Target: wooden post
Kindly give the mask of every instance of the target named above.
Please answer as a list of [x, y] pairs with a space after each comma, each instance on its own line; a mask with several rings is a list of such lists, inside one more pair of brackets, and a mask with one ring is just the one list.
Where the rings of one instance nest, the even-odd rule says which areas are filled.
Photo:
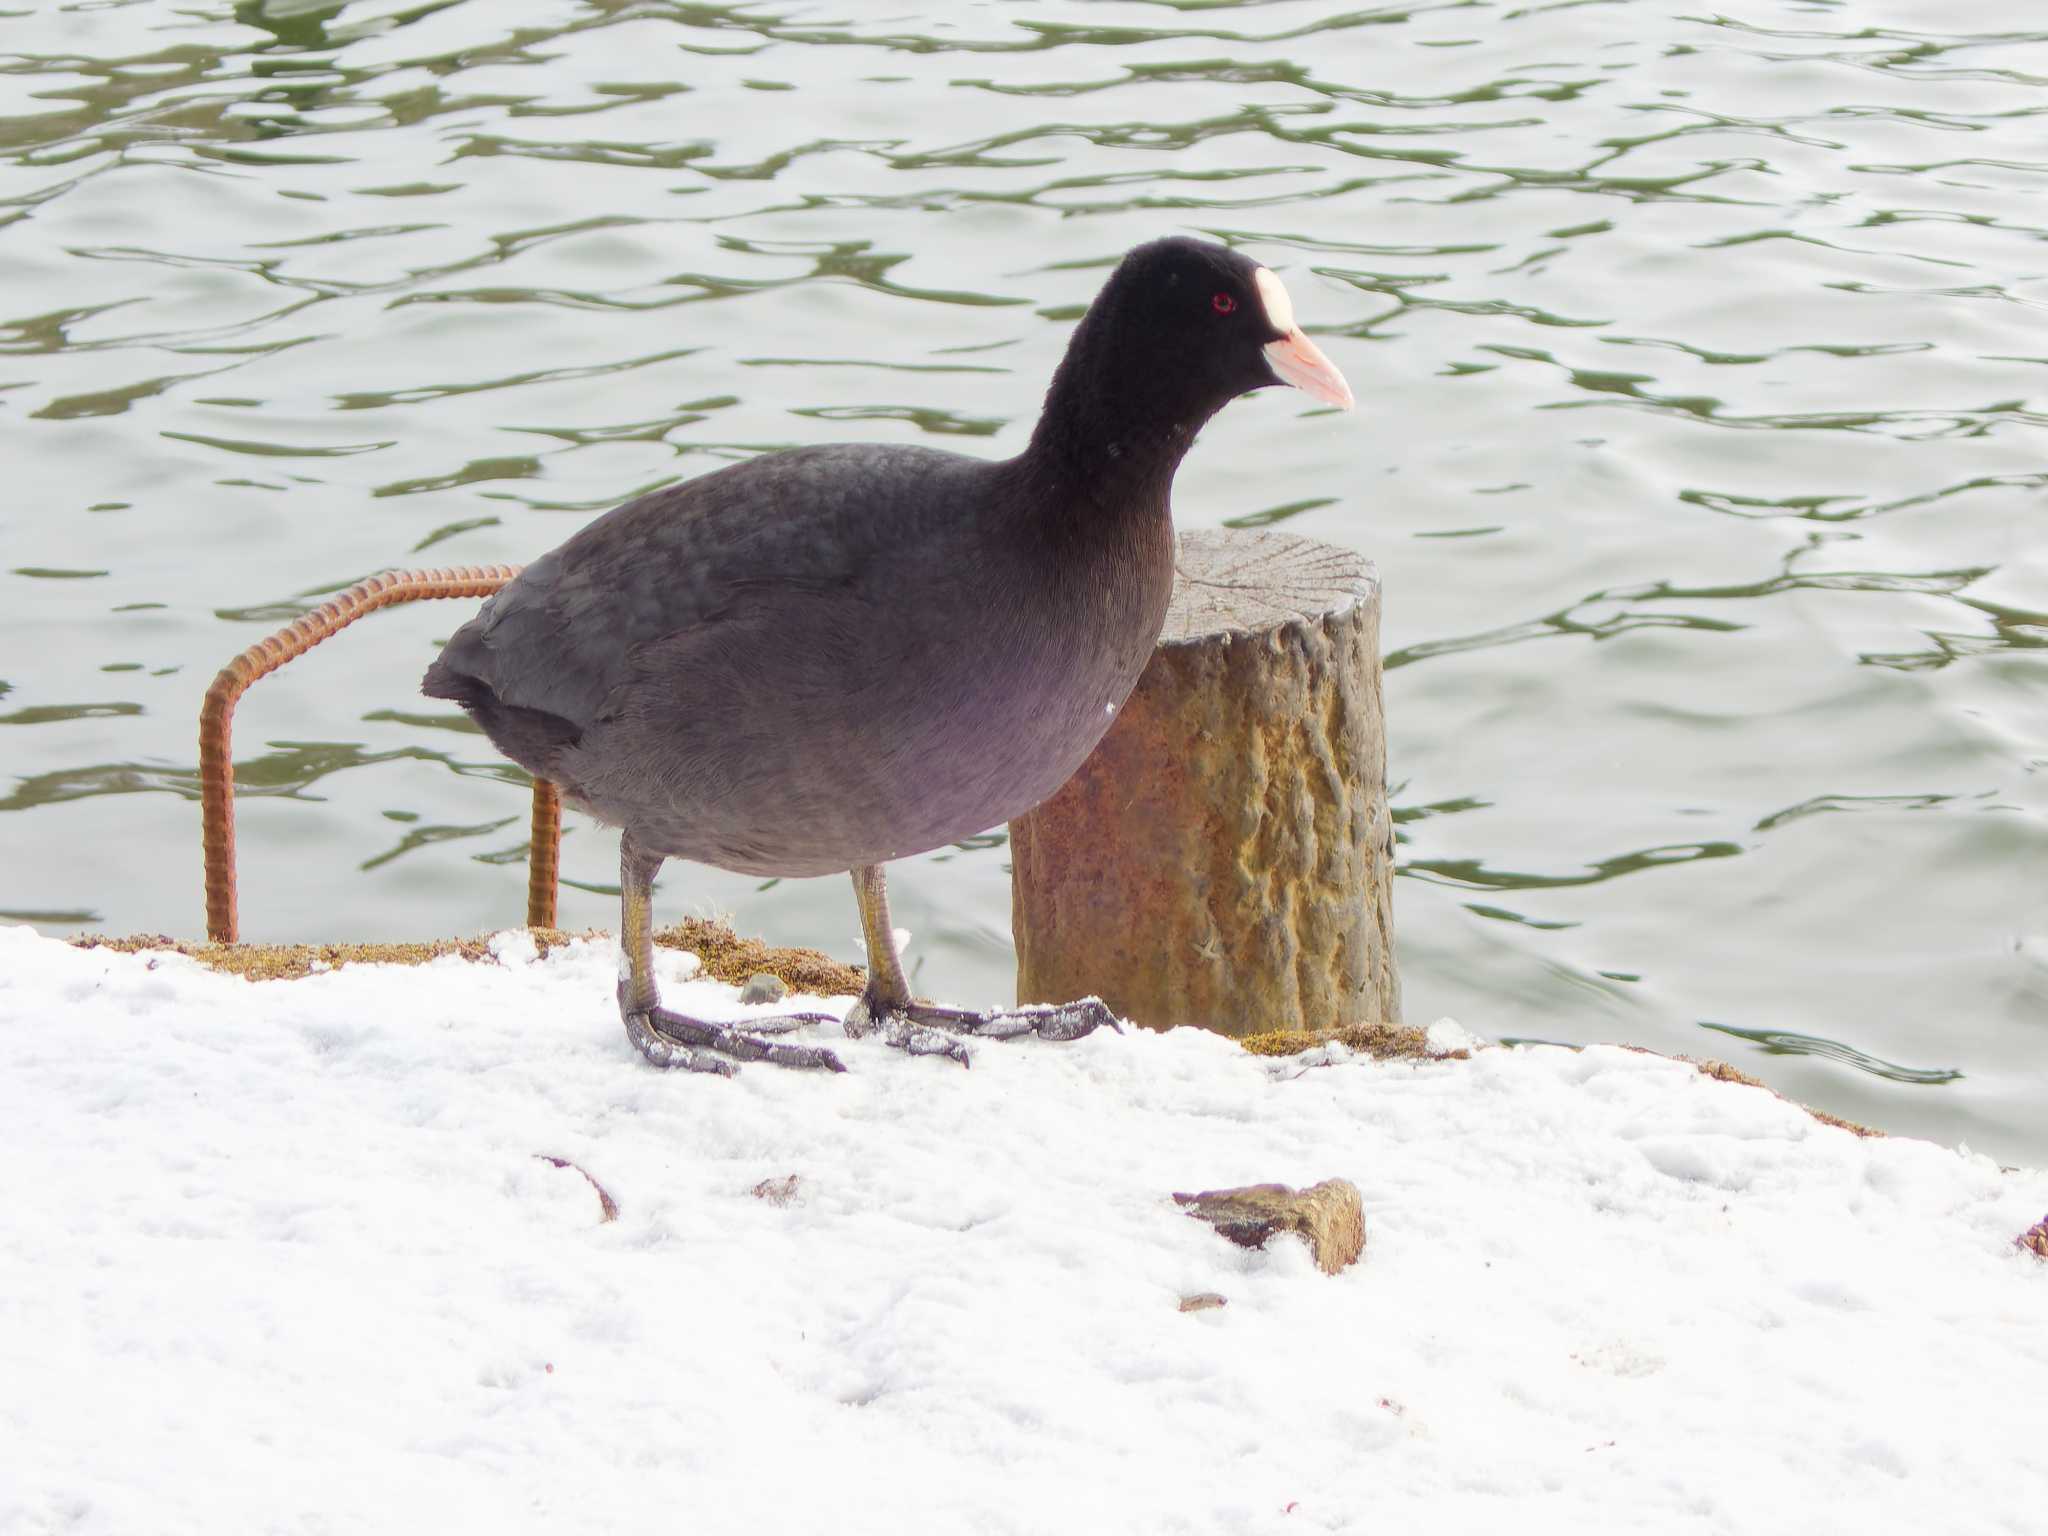
[[1119, 1015], [1156, 1028], [1192, 1023], [1236, 1036], [1274, 1029], [1326, 1031], [1349, 1024], [1398, 1022], [1401, 1007], [1390, 920], [1393, 843], [1386, 788], [1377, 570], [1364, 557], [1344, 548], [1272, 531], [1195, 532], [1181, 536], [1175, 590], [1160, 646], [1110, 731], [1075, 777], [1043, 805], [1010, 824], [1019, 1002], [1100, 995]]

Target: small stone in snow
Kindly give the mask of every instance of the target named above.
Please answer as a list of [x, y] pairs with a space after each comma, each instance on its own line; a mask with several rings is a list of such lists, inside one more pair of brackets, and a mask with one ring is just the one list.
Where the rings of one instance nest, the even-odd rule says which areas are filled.
[[740, 1001], [744, 1004], [767, 1004], [779, 1002], [787, 995], [788, 988], [781, 978], [767, 973], [757, 973], [748, 979], [741, 992]]
[[1209, 1292], [1186, 1295], [1180, 1298], [1178, 1309], [1184, 1313], [1205, 1311], [1220, 1308], [1227, 1304], [1227, 1298], [1218, 1293]]

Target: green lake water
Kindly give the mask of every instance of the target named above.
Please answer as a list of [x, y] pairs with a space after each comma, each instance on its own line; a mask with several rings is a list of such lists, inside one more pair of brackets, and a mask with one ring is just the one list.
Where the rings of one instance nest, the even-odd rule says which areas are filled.
[[[41, 4], [0, 14], [0, 914], [46, 929], [201, 935], [195, 723], [201, 692], [226, 658], [339, 587], [386, 567], [526, 561], [624, 497], [770, 447], [829, 440], [917, 441], [998, 457], [1021, 447], [1072, 320], [1125, 247], [1176, 230], [1229, 240], [1275, 268], [1360, 401], [1344, 418], [1273, 391], [1235, 403], [1205, 433], [1176, 487], [1182, 526], [1273, 525], [1366, 550], [1383, 573], [1399, 950], [1409, 1014], [1521, 1039], [1622, 1041], [1729, 1060], [1807, 1103], [2021, 1161], [2048, 1155], [2048, 13], [2007, 0], [1589, 0], [1437, 3], [629, 4], [470, 0], [465, 3]], [[468, 605], [428, 604], [376, 616], [252, 691], [237, 714], [243, 933], [257, 939], [439, 937], [521, 919], [526, 791], [457, 713], [417, 696], [419, 672]], [[1010, 996], [1006, 849], [991, 836], [894, 867], [891, 894], [924, 990], [979, 1003]], [[857, 919], [845, 880], [769, 883], [671, 864], [658, 905], [857, 958]], [[614, 925], [612, 835], [570, 818], [562, 921]]]

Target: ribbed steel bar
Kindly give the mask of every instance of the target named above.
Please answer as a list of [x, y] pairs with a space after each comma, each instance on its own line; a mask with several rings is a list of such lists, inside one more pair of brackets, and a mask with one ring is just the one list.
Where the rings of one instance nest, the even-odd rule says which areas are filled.
[[553, 928], [557, 926], [557, 904], [561, 806], [559, 789], [553, 782], [535, 778], [529, 854], [528, 923], [529, 928]]
[[[220, 671], [205, 697], [200, 718], [200, 768], [204, 870], [208, 938], [216, 942], [235, 942], [238, 937], [235, 829], [231, 727], [235, 704], [251, 684], [332, 636], [366, 614], [396, 604], [430, 598], [477, 598], [491, 595], [520, 572], [516, 565], [388, 572], [372, 577], [244, 651]], [[529, 872], [528, 924], [535, 927], [555, 926], [560, 812], [559, 792], [551, 782], [535, 780]]]

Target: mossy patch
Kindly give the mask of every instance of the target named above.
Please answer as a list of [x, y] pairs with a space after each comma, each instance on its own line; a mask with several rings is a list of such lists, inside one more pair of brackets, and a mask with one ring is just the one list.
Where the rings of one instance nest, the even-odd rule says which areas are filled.
[[[293, 979], [350, 964], [419, 964], [452, 955], [471, 961], [493, 961], [488, 937], [404, 943], [257, 944], [195, 944], [160, 935], [117, 937], [82, 935], [69, 941], [82, 948], [105, 948], [119, 952], [172, 951], [194, 959], [211, 969], [253, 980]], [[657, 945], [698, 954], [709, 977], [738, 987], [760, 972], [778, 976], [793, 990], [830, 997], [857, 994], [865, 984], [865, 972], [811, 949], [779, 947], [739, 936], [723, 924], [703, 919], [686, 919], [654, 934]], [[541, 955], [578, 938], [605, 938], [599, 929], [578, 933], [552, 929], [527, 930]]]
[[1247, 1052], [1262, 1056], [1291, 1056], [1326, 1044], [1339, 1044], [1381, 1060], [1468, 1060], [1469, 1052], [1463, 1049], [1444, 1052], [1430, 1048], [1424, 1029], [1406, 1025], [1380, 1023], [1349, 1025], [1328, 1032], [1275, 1030], [1244, 1036], [1239, 1043]]
[[742, 986], [757, 973], [778, 976], [793, 991], [823, 996], [858, 995], [866, 985], [866, 969], [841, 963], [815, 949], [774, 946], [738, 935], [726, 925], [706, 919], [687, 919], [656, 932], [654, 942], [665, 947], [688, 950], [699, 955], [709, 976], [732, 985]]

